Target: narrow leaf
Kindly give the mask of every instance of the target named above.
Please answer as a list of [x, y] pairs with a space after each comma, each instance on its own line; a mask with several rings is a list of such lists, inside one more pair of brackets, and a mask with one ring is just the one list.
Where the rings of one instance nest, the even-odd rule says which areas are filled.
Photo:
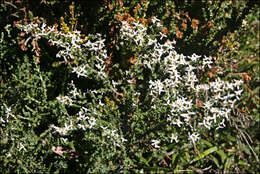
[[194, 159], [189, 163], [192, 163], [201, 159], [216, 151], [219, 149], [215, 146], [213, 147], [208, 149], [202, 153], [198, 155], [195, 159]]
[[200, 139], [201, 143], [203, 143], [210, 147], [214, 146], [208, 141], [203, 139]]
[[229, 168], [230, 168], [232, 161], [232, 157], [228, 157], [230, 158], [227, 158], [224, 168], [224, 174], [226, 174], [227, 173]]
[[219, 150], [216, 152], [221, 158], [221, 161], [223, 164], [227, 156], [223, 150]]
[[218, 168], [221, 168], [219, 162], [217, 158], [213, 156], [210, 156], [210, 159], [215, 163]]

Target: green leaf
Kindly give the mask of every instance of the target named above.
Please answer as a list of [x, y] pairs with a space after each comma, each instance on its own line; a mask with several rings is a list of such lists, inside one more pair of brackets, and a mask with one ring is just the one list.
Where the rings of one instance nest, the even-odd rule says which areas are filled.
[[61, 63], [57, 61], [52, 63], [52, 67], [55, 67], [53, 68], [58, 67], [62, 64]]
[[209, 149], [208, 149], [202, 153], [198, 155], [195, 159], [194, 159], [189, 163], [192, 163], [201, 159], [216, 151], [219, 149], [215, 146], [213, 147]]
[[210, 156], [210, 159], [215, 163], [218, 168], [222, 168], [221, 167], [217, 158], [213, 156]]
[[221, 157], [221, 161], [223, 164], [227, 156], [223, 150], [219, 150], [215, 152]]
[[224, 168], [224, 173], [226, 173], [230, 167], [232, 163], [233, 157], [232, 155], [231, 157], [227, 158]]
[[[173, 156], [172, 156], [172, 164], [174, 164], [175, 162], [176, 161], [177, 164], [178, 159], [177, 156], [179, 155], [177, 153], [173, 154]], [[177, 160], [176, 160], [177, 159]]]
[[51, 126], [50, 128], [49, 128], [42, 133], [40, 135], [40, 139], [44, 137], [49, 133], [52, 128]]
[[259, 92], [260, 88], [260, 86], [256, 87], [253, 91], [254, 94], [257, 94]]
[[241, 160], [239, 160], [238, 163], [240, 165], [247, 166], [249, 165], [245, 162]]
[[214, 146], [208, 141], [203, 139], [200, 139], [201, 143], [205, 144], [210, 147]]
[[141, 153], [139, 152], [140, 153], [136, 153], [136, 155], [142, 163], [143, 163], [147, 166], [149, 167], [150, 166], [147, 160], [143, 157]]
[[243, 152], [244, 152], [248, 155], [252, 155], [252, 154], [248, 146], [244, 144], [241, 143], [240, 147]]

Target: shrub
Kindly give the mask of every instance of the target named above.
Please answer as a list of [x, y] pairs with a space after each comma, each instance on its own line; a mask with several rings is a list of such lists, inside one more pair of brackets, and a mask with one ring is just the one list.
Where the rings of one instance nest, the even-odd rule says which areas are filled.
[[[75, 7], [73, 3], [69, 9], [70, 19], [60, 18], [60, 26], [48, 24], [50, 15], [46, 19], [30, 17], [22, 22], [15, 22], [15, 26], [20, 29], [18, 38], [12, 39], [14, 31], [8, 24], [5, 31], [1, 33], [1, 52], [0, 63], [1, 67], [0, 118], [1, 151], [0, 155], [2, 173], [11, 172], [90, 173], [127, 172], [179, 172], [183, 171], [210, 172], [255, 172], [257, 168], [257, 143], [248, 142], [250, 137], [246, 132], [248, 117], [237, 107], [245, 93], [242, 88], [247, 81], [239, 76], [228, 76], [234, 72], [223, 70], [223, 63], [219, 58], [228, 59], [228, 50], [217, 58], [190, 54], [194, 51], [185, 52], [186, 47], [181, 44], [180, 40], [174, 41], [171, 34], [165, 26], [169, 27], [168, 16], [161, 17], [164, 22], [151, 15], [158, 5], [169, 2], [152, 3], [149, 10], [146, 2], [136, 7], [132, 17], [128, 8], [123, 8], [121, 0], [104, 7], [100, 3], [95, 17], [101, 17], [100, 23], [93, 25], [87, 20], [89, 29], [86, 35], [77, 30], [76, 24], [85, 20], [80, 15], [76, 16], [73, 9], [85, 9], [81, 4]], [[185, 38], [195, 43], [200, 34], [196, 32], [200, 27], [196, 22], [191, 24], [194, 31], [187, 30]], [[51, 6], [60, 1], [44, 1]], [[127, 5], [135, 7], [136, 0]], [[101, 23], [107, 23], [104, 28], [100, 27]], [[178, 53], [181, 49], [186, 55]], [[204, 44], [211, 40], [211, 35]], [[225, 2], [223, 8], [229, 6]], [[159, 16], [164, 14], [160, 10]], [[212, 36], [217, 31], [212, 31]]]
[[[195, 55], [185, 56], [177, 53], [174, 49], [174, 42], [167, 39], [166, 35], [160, 32], [163, 27], [158, 19], [153, 18], [149, 24], [152, 35], [147, 33], [147, 27], [140, 23], [123, 21], [120, 32], [119, 51], [130, 53], [130, 57], [122, 57], [123, 61], [113, 65], [113, 69], [110, 73], [106, 68], [108, 57], [102, 36], [98, 34], [81, 38], [79, 31], [69, 31], [63, 28], [60, 32], [54, 27], [48, 27], [42, 22], [16, 26], [28, 35], [27, 44], [31, 43], [36, 55], [33, 64], [25, 64], [20, 71], [24, 71], [25, 77], [15, 77], [15, 79], [24, 79], [16, 91], [24, 91], [24, 96], [20, 94], [21, 101], [11, 104], [7, 103], [3, 105], [4, 115], [1, 120], [6, 124], [17, 122], [24, 125], [23, 129], [19, 128], [25, 134], [27, 129], [30, 138], [34, 137], [34, 141], [20, 141], [18, 148], [14, 148], [17, 153], [27, 154], [31, 146], [44, 148], [48, 153], [52, 151], [60, 156], [60, 161], [53, 164], [60, 164], [62, 168], [71, 167], [72, 162], [77, 162], [81, 169], [91, 172], [98, 172], [129, 170], [142, 167], [137, 159], [141, 152], [153, 158], [162, 158], [169, 144], [180, 146], [187, 145], [187, 147], [195, 146], [201, 134], [208, 130], [225, 128], [226, 120], [236, 112], [232, 109], [242, 93], [241, 86], [242, 81], [226, 82], [219, 78], [209, 79], [202, 74], [213, 65], [213, 59], [209, 57], [203, 57]], [[45, 38], [51, 46], [56, 46], [59, 50], [56, 56], [59, 60], [58, 65], [65, 66], [68, 80], [64, 81], [64, 93], [59, 94], [52, 102], [48, 101], [47, 89], [48, 78], [42, 73], [38, 64], [37, 53], [37, 41]], [[95, 84], [93, 85], [87, 84], [87, 88], [83, 89], [76, 84], [81, 80]], [[35, 135], [35, 130], [45, 120], [40, 136]], [[43, 114], [52, 106], [56, 106], [52, 112]], [[25, 171], [36, 167], [30, 166], [22, 166]], [[20, 104], [26, 101], [24, 107], [19, 110]], [[7, 130], [3, 130], [3, 135], [8, 136]], [[49, 116], [54, 122], [46, 120]], [[48, 138], [48, 143], [46, 143], [43, 137]], [[58, 112], [54, 117], [53, 111]], [[22, 61], [27, 61], [26, 56]], [[40, 84], [41, 88], [37, 88]]]

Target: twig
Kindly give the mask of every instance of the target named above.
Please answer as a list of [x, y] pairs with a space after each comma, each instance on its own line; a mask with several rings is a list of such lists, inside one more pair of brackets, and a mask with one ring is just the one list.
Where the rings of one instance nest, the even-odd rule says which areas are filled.
[[247, 140], [247, 139], [241, 130], [239, 130], [239, 131], [248, 145], [255, 157], [258, 163], [259, 161], [257, 154], [256, 154], [251, 146]]
[[203, 174], [205, 172], [201, 169], [196, 168], [193, 166], [189, 166], [189, 168], [196, 172], [200, 174]]

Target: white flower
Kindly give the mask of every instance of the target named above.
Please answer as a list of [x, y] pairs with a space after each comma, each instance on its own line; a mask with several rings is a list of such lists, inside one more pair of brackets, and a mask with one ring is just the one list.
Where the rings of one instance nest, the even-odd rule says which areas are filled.
[[99, 100], [99, 104], [102, 108], [105, 104], [100, 101], [102, 100]]
[[96, 119], [92, 117], [93, 118], [88, 119], [89, 127], [90, 129], [93, 128], [94, 125], [95, 127], [96, 123]]
[[184, 121], [188, 123], [189, 122], [191, 118], [189, 113], [183, 113], [179, 115], [182, 115], [180, 116], [184, 118]]
[[153, 81], [150, 80], [149, 82], [150, 84], [149, 88], [155, 90], [157, 93], [158, 91], [159, 96], [161, 93], [162, 92], [166, 91], [162, 88], [164, 88], [164, 84], [159, 80]]
[[215, 107], [211, 107], [210, 110], [211, 113], [218, 113], [219, 111], [219, 109]]
[[190, 132], [188, 132], [189, 138], [194, 145], [195, 143], [195, 142], [199, 140], [199, 134], [195, 132], [194, 131], [191, 135]]
[[201, 67], [205, 68], [207, 65], [210, 69], [211, 67], [212, 62], [213, 64], [212, 58], [213, 57], [204, 57], [203, 60], [202, 64], [204, 65]]
[[237, 99], [239, 99], [239, 95], [240, 97], [243, 91], [243, 89], [240, 90], [236, 91], [234, 91], [237, 97]]
[[204, 108], [208, 109], [209, 111], [212, 105], [213, 105], [210, 101], [206, 101], [204, 104]]
[[19, 151], [24, 150], [22, 151], [26, 151], [26, 149], [22, 143], [20, 141], [19, 146]]
[[192, 54], [192, 56], [188, 56], [189, 59], [190, 57], [191, 61], [195, 62], [202, 57], [195, 54]]
[[[195, 68], [196, 70], [196, 68], [190, 65], [187, 65], [189, 66], [184, 69], [188, 72], [189, 72], [193, 71]], [[194, 73], [193, 72], [193, 74], [194, 74]]]
[[70, 95], [71, 94], [73, 99], [76, 99], [78, 95], [79, 97], [80, 95], [77, 88], [74, 86], [73, 90], [70, 91]]
[[6, 121], [7, 123], [10, 116], [14, 118], [16, 118], [14, 114], [12, 114], [12, 108], [10, 107], [6, 107], [5, 111], [6, 119], [2, 119], [1, 117], [1, 119], [4, 123]]
[[182, 127], [180, 126], [184, 123], [179, 119], [176, 119], [172, 121], [172, 124], [177, 125], [178, 127]]
[[162, 40], [162, 38], [167, 38], [167, 35], [166, 35], [161, 32], [158, 33], [161, 35], [160, 40]]
[[182, 65], [187, 65], [188, 63], [185, 59], [186, 57], [185, 56], [181, 54], [179, 57], [179, 62], [178, 63]]
[[225, 108], [223, 112], [223, 116], [227, 119], [229, 119], [229, 116], [231, 112], [231, 109], [229, 108]]
[[0, 119], [0, 123], [5, 123], [6, 122], [1, 116]]
[[78, 128], [81, 129], [85, 131], [86, 129], [84, 125], [82, 124], [77, 124]]
[[223, 119], [222, 121], [216, 129], [216, 130], [221, 129], [225, 127], [225, 120]]
[[63, 104], [72, 105], [73, 101], [69, 96], [58, 96], [56, 99]]
[[235, 84], [233, 85], [237, 86], [241, 86], [243, 84], [243, 80], [235, 80]]
[[78, 78], [82, 76], [83, 77], [88, 77], [87, 73], [88, 75], [88, 71], [85, 69], [90, 69], [92, 68], [87, 65], [84, 65], [82, 66], [73, 67], [72, 73], [76, 73]]
[[199, 123], [200, 126], [203, 126], [210, 130], [212, 125], [212, 121], [210, 116], [207, 116], [203, 118], [203, 123]]
[[62, 135], [66, 135], [68, 131], [67, 129], [59, 127], [54, 126], [52, 127], [56, 130], [55, 131]]
[[154, 147], [159, 149], [161, 147], [159, 146], [160, 140], [151, 140], [152, 144], [150, 144]]
[[225, 86], [226, 90], [230, 90], [228, 89], [233, 90], [234, 88], [234, 84], [226, 82], [226, 88]]
[[114, 81], [115, 80], [112, 80], [112, 84], [113, 88], [116, 88], [117, 85], [119, 85], [119, 83]]
[[68, 126], [67, 123], [64, 123], [64, 129], [68, 131], [68, 130], [72, 130], [72, 125], [73, 127], [72, 122], [72, 120], [70, 120], [70, 124]]
[[158, 40], [149, 38], [148, 41], [148, 46], [152, 45], [157, 43], [157, 41]]
[[202, 89], [202, 90], [206, 91], [210, 89], [210, 86], [207, 84], [200, 84], [202, 85], [197, 85], [196, 88], [197, 93], [198, 92]]
[[170, 139], [171, 144], [174, 140], [176, 142], [177, 144], [179, 140], [178, 139], [178, 135], [176, 134], [172, 133]]
[[155, 17], [153, 17], [151, 21], [153, 22], [151, 23], [155, 23], [153, 24], [160, 22], [160, 20]]
[[[198, 81], [198, 80], [194, 73], [195, 72], [189, 71], [186, 77], [187, 83], [189, 82], [191, 84], [195, 84], [193, 83]], [[192, 87], [194, 88], [193, 85]]]

